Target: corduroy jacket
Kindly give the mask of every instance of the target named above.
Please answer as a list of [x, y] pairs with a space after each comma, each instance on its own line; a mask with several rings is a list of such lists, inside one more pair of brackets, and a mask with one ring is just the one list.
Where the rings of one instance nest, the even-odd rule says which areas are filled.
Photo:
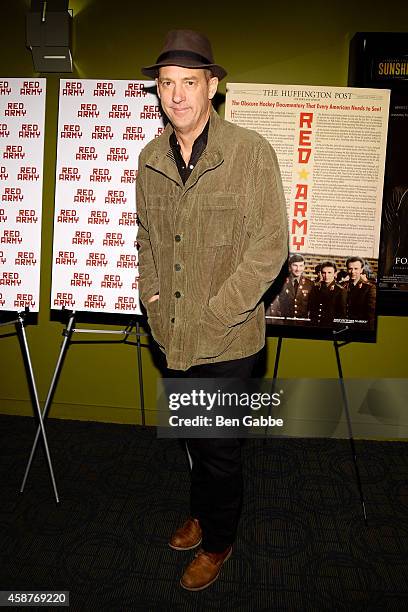
[[[147, 312], [152, 335], [166, 355], [168, 368], [186, 370], [193, 365], [236, 359], [252, 355], [261, 349], [265, 341], [265, 322], [262, 296], [278, 274], [287, 257], [288, 249], [286, 206], [276, 154], [267, 141], [258, 134], [225, 121], [211, 109], [207, 146], [185, 184], [181, 181], [169, 142], [172, 126], [168, 124], [162, 135], [149, 143], [140, 154], [136, 188], [139, 225], [137, 239], [139, 245], [140, 295]], [[149, 304], [149, 298], [158, 292], [160, 299]]]

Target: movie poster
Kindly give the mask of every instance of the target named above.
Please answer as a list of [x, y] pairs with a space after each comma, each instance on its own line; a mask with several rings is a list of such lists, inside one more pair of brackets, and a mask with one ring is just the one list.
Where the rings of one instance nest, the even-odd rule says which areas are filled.
[[375, 334], [376, 318], [376, 286], [378, 271], [379, 241], [389, 103], [389, 92], [385, 90], [327, 87], [235, 83], [227, 85], [226, 119], [259, 132], [268, 139], [278, 156], [286, 199], [289, 224], [289, 257], [288, 268], [282, 285], [266, 309], [267, 322], [289, 328], [305, 328], [331, 332], [346, 328]]
[[35, 313], [39, 311], [41, 235], [43, 167], [44, 133], [46, 84], [46, 79], [6, 78], [0, 80], [0, 310], [18, 312], [27, 309]]
[[138, 293], [137, 221], [135, 195], [135, 185], [139, 152], [148, 142], [162, 133], [164, 127], [157, 96], [151, 90], [153, 82], [140, 81], [72, 80], [60, 81], [60, 93], [57, 158], [51, 308], [91, 312], [141, 314]]
[[401, 306], [408, 304], [408, 169], [407, 156], [404, 152], [408, 138], [408, 33], [360, 33], [354, 36], [350, 46], [349, 84], [364, 87], [386, 88], [391, 90], [384, 189], [383, 208], [379, 265], [379, 286], [382, 308], [386, 314], [408, 314]]

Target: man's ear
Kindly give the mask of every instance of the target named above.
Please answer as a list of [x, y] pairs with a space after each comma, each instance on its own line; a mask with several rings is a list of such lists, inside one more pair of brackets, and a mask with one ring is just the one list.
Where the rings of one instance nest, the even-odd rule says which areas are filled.
[[157, 94], [160, 100], [159, 80], [158, 78], [157, 78], [155, 78], [156, 88], [157, 90]]
[[211, 77], [209, 80], [209, 86], [208, 99], [211, 100], [215, 95], [217, 90], [218, 84], [219, 81], [217, 77]]

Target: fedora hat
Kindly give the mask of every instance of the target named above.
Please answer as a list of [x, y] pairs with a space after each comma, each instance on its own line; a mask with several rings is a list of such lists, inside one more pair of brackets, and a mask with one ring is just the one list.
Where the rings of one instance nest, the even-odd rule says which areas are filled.
[[198, 32], [190, 30], [172, 30], [167, 33], [164, 46], [155, 64], [141, 68], [142, 73], [147, 76], [153, 78], [157, 78], [159, 68], [163, 66], [178, 66], [186, 68], [197, 68], [210, 69], [215, 76], [220, 80], [226, 76], [226, 71], [220, 66], [214, 63], [212, 51], [210, 42], [206, 36]]

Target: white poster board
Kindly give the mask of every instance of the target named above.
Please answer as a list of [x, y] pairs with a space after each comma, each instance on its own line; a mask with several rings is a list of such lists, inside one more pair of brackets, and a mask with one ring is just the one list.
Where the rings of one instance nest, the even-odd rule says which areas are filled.
[[149, 141], [163, 132], [163, 123], [153, 81], [61, 80], [60, 87], [53, 251], [51, 308], [93, 312], [141, 314], [138, 293], [137, 222], [135, 192], [138, 157], [141, 150]]
[[0, 80], [0, 310], [13, 311], [21, 311], [28, 307], [31, 312], [39, 312], [42, 199], [44, 134], [46, 79], [6, 78]]

